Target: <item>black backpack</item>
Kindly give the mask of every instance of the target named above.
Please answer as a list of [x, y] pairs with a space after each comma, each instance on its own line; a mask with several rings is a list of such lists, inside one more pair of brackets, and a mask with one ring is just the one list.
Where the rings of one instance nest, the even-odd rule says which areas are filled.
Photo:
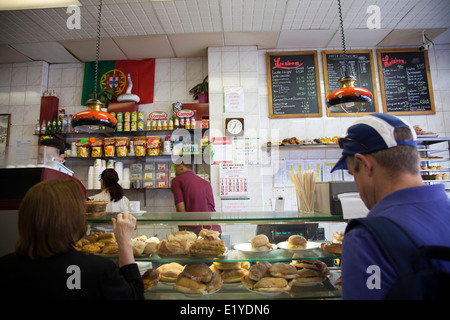
[[385, 298], [387, 300], [450, 300], [450, 273], [445, 272], [434, 267], [430, 259], [434, 259], [450, 261], [450, 247], [438, 246], [426, 246], [418, 247], [410, 237], [400, 226], [390, 219], [383, 217], [368, 217], [370, 218], [355, 219], [350, 221], [346, 229], [346, 233], [358, 224], [362, 224], [371, 234], [376, 241], [381, 250], [386, 256], [387, 260], [391, 262], [399, 278], [390, 290]]

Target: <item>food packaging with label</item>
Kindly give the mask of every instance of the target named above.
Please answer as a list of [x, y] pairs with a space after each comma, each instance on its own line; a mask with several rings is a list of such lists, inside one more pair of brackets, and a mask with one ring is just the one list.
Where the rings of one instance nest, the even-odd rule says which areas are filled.
[[108, 138], [104, 138], [104, 153], [105, 157], [114, 157], [115, 155], [115, 138], [113, 137], [106, 137]]
[[134, 142], [135, 156], [145, 156], [146, 152], [146, 137], [144, 136], [140, 136], [142, 137], [136, 137], [134, 138]]
[[160, 155], [161, 149], [161, 138], [157, 136], [148, 136], [147, 139], [147, 155], [150, 156], [156, 156]]
[[126, 157], [128, 154], [128, 152], [129, 138], [125, 137], [118, 137], [115, 139], [116, 155], [118, 157]]
[[90, 157], [90, 142], [85, 138], [79, 138], [81, 139], [77, 139], [77, 144], [76, 142], [77, 150], [77, 156], [79, 157], [86, 158]]

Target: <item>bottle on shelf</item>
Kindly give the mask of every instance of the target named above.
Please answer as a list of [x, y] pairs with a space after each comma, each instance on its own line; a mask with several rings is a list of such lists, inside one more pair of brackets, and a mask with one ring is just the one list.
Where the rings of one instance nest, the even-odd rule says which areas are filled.
[[63, 134], [67, 133], [68, 127], [67, 129], [68, 119], [67, 115], [64, 115], [62, 121], [62, 130], [61, 130]]
[[56, 119], [53, 119], [52, 124], [51, 134], [53, 134], [57, 133], [56, 130], [57, 126], [57, 122]]
[[40, 130], [40, 134], [46, 134], [46, 130], [47, 128], [45, 119], [42, 123]]
[[174, 129], [174, 125], [173, 118], [170, 118], [169, 121], [168, 128], [169, 130], [173, 130]]
[[45, 134], [51, 134], [52, 132], [52, 121], [49, 119], [47, 123]]
[[72, 123], [72, 114], [69, 114], [69, 116], [67, 122], [67, 133], [71, 133], [73, 132]]
[[40, 122], [38, 119], [37, 122], [35, 126], [35, 134], [39, 135], [41, 132], [41, 127]]
[[180, 126], [179, 118], [177, 117], [175, 117], [174, 125], [174, 129], [178, 129]]

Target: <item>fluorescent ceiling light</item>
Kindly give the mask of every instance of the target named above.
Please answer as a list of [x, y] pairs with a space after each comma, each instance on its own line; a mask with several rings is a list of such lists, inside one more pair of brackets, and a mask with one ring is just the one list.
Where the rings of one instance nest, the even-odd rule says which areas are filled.
[[19, 0], [21, 1], [15, 0], [2, 0], [0, 3], [0, 10], [4, 11], [5, 10], [20, 10], [33, 9], [56, 8], [67, 7], [73, 5], [78, 6], [82, 6], [78, 0]]

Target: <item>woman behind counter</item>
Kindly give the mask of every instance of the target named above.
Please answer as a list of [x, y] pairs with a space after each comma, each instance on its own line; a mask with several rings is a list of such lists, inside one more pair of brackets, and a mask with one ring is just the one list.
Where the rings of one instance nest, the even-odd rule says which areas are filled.
[[11, 299], [142, 299], [144, 289], [141, 277], [133, 256], [131, 239], [136, 223], [134, 216], [125, 212], [112, 219], [114, 232], [119, 250], [118, 268], [112, 260], [97, 256], [85, 254], [74, 249], [74, 243], [86, 234], [85, 213], [86, 209], [84, 196], [78, 183], [69, 179], [55, 179], [41, 182], [31, 187], [24, 197], [19, 208], [18, 225], [19, 238], [15, 252], [0, 258], [0, 267], [2, 296]]
[[89, 197], [89, 200], [101, 200], [108, 201], [106, 208], [106, 212], [120, 212], [129, 211], [129, 200], [124, 194], [122, 187], [118, 184], [119, 178], [117, 173], [114, 169], [108, 168], [103, 171], [100, 176], [100, 179], [102, 191], [100, 193], [93, 196]]

